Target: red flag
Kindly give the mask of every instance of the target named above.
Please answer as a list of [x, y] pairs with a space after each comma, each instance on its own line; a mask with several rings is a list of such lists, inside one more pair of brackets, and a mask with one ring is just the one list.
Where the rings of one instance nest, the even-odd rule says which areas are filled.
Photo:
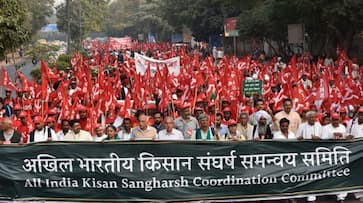
[[28, 91], [30, 90], [31, 82], [27, 79], [25, 75], [19, 71], [16, 71], [16, 73], [20, 79], [22, 84], [22, 89]]
[[48, 91], [48, 85], [47, 74], [49, 71], [49, 69], [47, 65], [44, 61], [41, 61], [41, 85], [42, 83], [41, 88], [41, 98], [43, 101], [46, 100]]
[[129, 92], [126, 96], [125, 101], [123, 108], [120, 112], [121, 117], [125, 118], [130, 117], [130, 113], [129, 111], [131, 108], [131, 104], [130, 95]]
[[291, 67], [291, 73], [294, 81], [297, 82], [298, 82], [298, 72], [296, 64], [296, 55], [293, 55], [290, 61]]
[[14, 84], [12, 83], [11, 79], [6, 71], [4, 67], [2, 67], [2, 81], [1, 86], [5, 87], [7, 89], [11, 90], [15, 90], [16, 88]]

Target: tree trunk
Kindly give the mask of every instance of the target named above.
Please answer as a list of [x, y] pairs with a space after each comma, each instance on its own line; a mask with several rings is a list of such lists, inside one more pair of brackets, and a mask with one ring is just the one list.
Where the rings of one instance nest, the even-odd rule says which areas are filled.
[[270, 39], [267, 39], [265, 40], [267, 44], [271, 47], [274, 54], [274, 55], [278, 55], [278, 53], [276, 49], [272, 44]]

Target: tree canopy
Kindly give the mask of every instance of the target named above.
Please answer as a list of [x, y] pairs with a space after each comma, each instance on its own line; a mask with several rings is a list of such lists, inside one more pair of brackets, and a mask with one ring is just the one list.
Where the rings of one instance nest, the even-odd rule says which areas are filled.
[[20, 1], [14, 0], [0, 0], [0, 8], [1, 6], [0, 13], [0, 60], [4, 60], [6, 58], [6, 54], [14, 51], [20, 46], [29, 40], [29, 32], [30, 28], [26, 22], [29, 14]]
[[111, 36], [128, 35], [135, 37], [139, 34], [146, 34], [150, 32], [155, 33], [159, 40], [164, 40], [169, 39], [168, 36], [173, 30], [174, 28], [169, 25], [160, 15], [160, 6], [162, 2], [161, 0], [138, 0], [134, 1], [124, 0], [120, 0], [118, 1], [113, 1], [110, 5], [110, 10], [107, 22], [107, 31]]
[[104, 30], [106, 18], [108, 11], [109, 0], [80, 0], [76, 1], [70, 1], [69, 12], [71, 18], [67, 19], [66, 3], [63, 3], [56, 8], [57, 12], [56, 14], [58, 21], [57, 20], [58, 29], [63, 32], [67, 32], [68, 23], [70, 23], [70, 33], [72, 41], [80, 45], [82, 41], [91, 31], [96, 32], [100, 32]]
[[53, 8], [54, 0], [22, 0], [23, 4], [28, 11], [30, 15], [30, 17], [28, 20], [31, 25], [31, 32], [33, 35], [37, 33], [41, 28], [42, 27], [48, 23], [47, 21], [47, 17], [49, 17], [54, 13]]
[[249, 38], [255, 37], [267, 40], [273, 40], [278, 42], [279, 44], [287, 42], [287, 25], [301, 23], [305, 25], [305, 31], [310, 39], [310, 44], [317, 45], [324, 47], [329, 42], [339, 46], [345, 50], [349, 50], [353, 39], [354, 35], [362, 31], [363, 27], [363, 1], [357, 0], [298, 0], [294, 1], [284, 0], [266, 0], [258, 2], [250, 9], [244, 11], [239, 15], [238, 24], [241, 36]]
[[223, 33], [223, 26], [225, 18], [238, 16], [243, 9], [249, 8], [250, 1], [246, 1], [231, 0], [227, 1], [221, 0], [187, 0], [183, 1], [173, 0], [169, 0], [167, 1], [163, 1], [160, 8], [162, 18], [164, 18], [170, 25], [174, 27], [176, 31], [181, 31], [184, 26], [190, 29], [194, 37], [199, 41], [209, 41], [209, 34], [219, 34]]

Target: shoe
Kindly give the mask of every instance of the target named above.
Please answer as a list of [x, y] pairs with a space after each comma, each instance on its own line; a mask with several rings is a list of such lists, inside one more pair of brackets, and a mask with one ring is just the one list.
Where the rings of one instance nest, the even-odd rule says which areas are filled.
[[337, 200], [337, 203], [344, 203], [344, 200]]

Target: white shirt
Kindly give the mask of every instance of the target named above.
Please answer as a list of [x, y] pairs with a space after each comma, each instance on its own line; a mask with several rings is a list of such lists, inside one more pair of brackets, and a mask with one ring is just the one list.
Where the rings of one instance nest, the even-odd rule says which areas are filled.
[[273, 140], [296, 140], [297, 138], [295, 134], [293, 132], [289, 131], [288, 132], [288, 136], [286, 137], [281, 131], [277, 131], [277, 132], [273, 134]]
[[70, 131], [65, 135], [64, 140], [69, 141], [93, 141], [93, 138], [89, 132], [82, 130], [81, 129], [79, 133], [75, 133], [72, 131]]
[[97, 136], [94, 136], [94, 141], [97, 142], [102, 142], [106, 137], [107, 139], [107, 135], [105, 134], [103, 134], [103, 135], [99, 137], [100, 136], [95, 135]]
[[[53, 129], [47, 128], [49, 127], [44, 127], [44, 128], [39, 131], [40, 130], [35, 130], [34, 133], [34, 141], [32, 142], [43, 142], [48, 140], [48, 130], [50, 130], [51, 137], [52, 141], [56, 141], [57, 139], [57, 137]], [[30, 137], [28, 140], [28, 143], [30, 143]]]
[[130, 140], [132, 136], [132, 130], [131, 128], [130, 133], [128, 133], [124, 130], [123, 130], [117, 133], [119, 134], [117, 135], [120, 139], [121, 140]]
[[351, 133], [349, 133], [355, 137], [353, 138], [362, 138], [363, 136], [363, 122], [362, 124], [358, 124], [358, 122], [356, 122], [356, 124], [355, 122], [351, 128]]
[[6, 134], [4, 130], [3, 133], [3, 134], [6, 141], [10, 141], [13, 136], [14, 132], [14, 130], [13, 130], [8, 134]]
[[168, 133], [166, 129], [164, 129], [159, 132], [157, 136], [157, 140], [184, 140], [184, 136], [183, 135], [180, 131], [176, 129], [172, 129], [172, 132]]
[[315, 122], [314, 125], [309, 125], [308, 122], [305, 122], [300, 125], [298, 130], [296, 134], [297, 138], [298, 137], [302, 136], [304, 140], [305, 139], [312, 139], [312, 135], [314, 135], [320, 137], [321, 137], [322, 127], [320, 123], [319, 122]]
[[329, 125], [324, 126], [322, 132], [322, 139], [335, 139], [334, 133], [342, 133], [343, 135], [342, 139], [343, 138], [344, 138], [346, 134], [346, 129], [344, 125], [340, 124], [339, 125], [338, 127], [333, 127], [332, 124], [327, 124]]
[[61, 130], [57, 133], [56, 134], [57, 140], [61, 141], [65, 139], [64, 138], [65, 134], [64, 134], [63, 130]]

